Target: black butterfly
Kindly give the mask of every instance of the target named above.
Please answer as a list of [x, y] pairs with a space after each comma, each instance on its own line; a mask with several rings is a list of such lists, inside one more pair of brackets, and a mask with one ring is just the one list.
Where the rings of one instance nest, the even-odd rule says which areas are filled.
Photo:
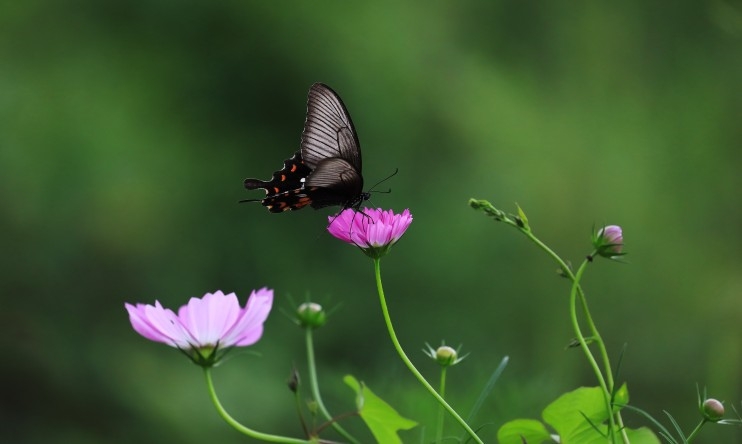
[[332, 89], [321, 83], [315, 83], [308, 92], [307, 113], [299, 151], [285, 161], [282, 169], [273, 173], [273, 178], [269, 181], [248, 178], [243, 182], [246, 189], [264, 188], [267, 196], [263, 199], [248, 199], [241, 202], [259, 202], [271, 212], [277, 213], [289, 210], [297, 210], [309, 205], [316, 209], [335, 205], [358, 210], [362, 202], [369, 199], [370, 194], [363, 191], [363, 183], [360, 146], [351, 118], [341, 99]]

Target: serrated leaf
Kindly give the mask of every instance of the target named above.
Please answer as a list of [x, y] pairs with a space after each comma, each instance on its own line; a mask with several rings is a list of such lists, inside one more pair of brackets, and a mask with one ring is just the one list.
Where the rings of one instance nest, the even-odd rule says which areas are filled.
[[371, 431], [378, 443], [401, 444], [402, 442], [396, 432], [400, 430], [407, 430], [417, 426], [416, 422], [403, 417], [392, 407], [376, 395], [364, 384], [357, 381], [352, 375], [346, 375], [342, 380], [356, 392], [356, 403], [360, 417], [361, 417]]
[[521, 444], [525, 441], [529, 444], [539, 444], [547, 441], [551, 441], [550, 435], [544, 425], [539, 421], [531, 419], [517, 419], [503, 424], [498, 431], [497, 438], [499, 444]]

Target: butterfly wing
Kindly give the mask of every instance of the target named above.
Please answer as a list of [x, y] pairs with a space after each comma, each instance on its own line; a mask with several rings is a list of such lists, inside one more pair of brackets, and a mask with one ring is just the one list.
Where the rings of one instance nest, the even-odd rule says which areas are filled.
[[305, 178], [312, 172], [302, 159], [301, 152], [297, 151], [293, 156], [285, 161], [282, 169], [274, 172], [271, 180], [265, 181], [249, 178], [244, 181], [244, 187], [251, 190], [261, 188], [265, 190], [267, 196], [263, 199], [248, 199], [241, 202], [251, 202], [258, 201], [270, 211], [275, 213], [302, 208], [311, 202], [311, 198], [304, 193]]
[[309, 204], [314, 208], [338, 205], [345, 207], [357, 207], [362, 200], [368, 199], [368, 194], [362, 192], [363, 186], [360, 145], [351, 119], [342, 101], [332, 89], [322, 83], [316, 83], [310, 88], [307, 105], [307, 114], [300, 149], [290, 159], [286, 160], [282, 169], [274, 172], [271, 180], [245, 179], [244, 186], [248, 189], [264, 188], [267, 196], [263, 199], [242, 200], [243, 202], [258, 201], [272, 212], [300, 209]]
[[301, 154], [307, 165], [315, 170], [323, 160], [331, 158], [341, 158], [354, 168], [359, 176], [361, 175], [362, 167], [360, 146], [353, 123], [348, 112], [339, 96], [329, 87], [321, 83], [315, 83], [310, 89], [308, 96], [306, 120], [301, 140]]
[[306, 180], [306, 192], [311, 198], [311, 205], [314, 209], [329, 206], [338, 205], [349, 206], [357, 200], [362, 193], [363, 181], [359, 173], [350, 163], [343, 159], [336, 157], [322, 160]]

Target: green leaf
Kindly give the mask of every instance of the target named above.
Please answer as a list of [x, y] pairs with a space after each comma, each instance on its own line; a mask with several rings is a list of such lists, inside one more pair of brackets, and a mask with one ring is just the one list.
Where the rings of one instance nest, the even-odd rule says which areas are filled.
[[642, 427], [638, 429], [626, 429], [627, 435], [631, 444], [661, 444], [661, 442], [657, 436], [650, 429], [646, 427]]
[[[599, 387], [583, 387], [564, 394], [544, 409], [543, 416], [544, 421], [555, 429], [560, 437], [562, 444], [605, 444], [606, 438], [600, 433], [607, 433], [606, 422], [609, 416], [603, 396], [602, 391]], [[632, 444], [659, 444], [660, 442], [656, 435], [648, 428], [643, 427], [639, 429], [625, 429]], [[614, 395], [614, 403], [623, 405], [628, 403], [629, 396], [627, 387], [624, 383]], [[614, 411], [620, 410], [620, 407], [614, 407]]]
[[608, 419], [609, 414], [606, 408], [602, 390], [598, 387], [582, 387], [570, 392], [565, 393], [545, 408], [542, 414], [544, 421], [553, 427], [561, 438], [561, 444], [578, 443], [582, 444], [597, 443], [605, 443], [606, 439], [595, 428], [605, 432], [605, 428], [601, 424]]
[[539, 421], [531, 419], [517, 419], [503, 424], [498, 431], [497, 438], [499, 444], [521, 444], [525, 441], [529, 444], [539, 444], [548, 441], [552, 442], [550, 435], [543, 424]]
[[[599, 387], [582, 387], [562, 395], [546, 407], [542, 414], [545, 423], [553, 427], [559, 437], [559, 443], [564, 444], [605, 444], [607, 440], [607, 422], [609, 417], [602, 391]], [[530, 419], [518, 419], [504, 424], [498, 432], [498, 439], [501, 444], [521, 444], [525, 441], [529, 444], [539, 444], [547, 440], [551, 443], [549, 432], [541, 422]], [[649, 428], [644, 427], [637, 429], [624, 429], [632, 444], [661, 444], [659, 439]], [[629, 401], [628, 387], [624, 383], [614, 395], [614, 410], [618, 411], [623, 407], [634, 410], [633, 407], [624, 405]]]
[[614, 394], [613, 399], [613, 409], [614, 413], [620, 411], [623, 407], [629, 403], [629, 395], [627, 385], [625, 382]]
[[367, 387], [361, 382], [359, 383], [352, 375], [346, 375], [343, 379], [345, 383], [353, 389], [356, 393], [356, 403], [359, 414], [371, 431], [378, 443], [391, 444], [401, 444], [402, 442], [397, 433], [398, 430], [407, 430], [415, 427], [417, 423], [398, 414], [396, 410], [376, 395]]

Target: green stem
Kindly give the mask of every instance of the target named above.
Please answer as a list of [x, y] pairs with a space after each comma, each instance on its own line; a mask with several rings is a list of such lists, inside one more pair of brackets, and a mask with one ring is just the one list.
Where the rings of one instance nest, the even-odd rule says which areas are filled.
[[[443, 436], [444, 414], [444, 410], [443, 406], [439, 404], [437, 423], [437, 427], [436, 438], [435, 443], [441, 443]], [[448, 366], [442, 366], [441, 370], [440, 383], [440, 387], [439, 391], [441, 397], [445, 399], [446, 385], [446, 380], [447, 370]]]
[[[584, 261], [579, 271], [580, 277], [576, 276], [565, 262], [552, 250], [537, 238], [533, 234], [530, 230], [526, 230], [519, 227], [514, 223], [509, 223], [517, 228], [533, 242], [543, 250], [557, 262], [564, 275], [572, 281], [573, 285], [572, 291], [576, 290], [580, 298], [585, 317], [589, 327], [593, 341], [597, 344], [606, 376], [604, 381], [601, 372], [585, 343], [581, 333], [577, 336], [581, 338], [580, 344], [583, 349], [588, 357], [599, 381], [603, 381], [601, 385], [606, 393], [610, 402], [614, 388], [614, 380], [611, 366], [607, 350], [604, 342], [591, 316], [585, 295], [579, 283], [582, 271], [588, 262]], [[624, 444], [630, 444], [626, 432], [620, 411], [615, 412], [615, 421], [619, 426]], [[611, 425], [614, 425], [613, 415], [611, 415]], [[575, 308], [574, 300], [571, 304], [571, 309]], [[578, 323], [576, 326], [576, 332], [580, 332]], [[609, 409], [609, 413], [613, 410]]]
[[706, 419], [703, 419], [695, 428], [688, 437], [686, 441], [688, 443], [690, 443], [700, 431], [707, 421]]
[[[556, 261], [565, 276], [573, 282], [572, 293], [576, 289], [581, 299], [583, 310], [592, 335], [598, 346], [605, 371], [607, 383], [605, 384], [610, 401], [614, 388], [614, 381], [611, 367], [606, 347], [595, 325], [589, 312], [585, 295], [578, 281], [568, 265], [551, 249], [533, 235], [527, 222], [521, 218], [521, 223], [492, 206], [488, 201], [470, 199], [470, 206], [476, 209], [480, 209], [497, 220], [510, 225], [516, 228]], [[615, 415], [616, 421], [619, 425], [624, 443], [630, 444], [620, 411], [616, 411]], [[599, 368], [594, 366], [598, 380], [602, 381], [602, 375]], [[595, 363], [594, 359], [590, 354], [588, 359]], [[585, 344], [583, 336], [581, 346]], [[611, 424], [615, 424], [611, 415]], [[585, 346], [586, 353], [590, 353]], [[579, 333], [579, 324], [576, 329]], [[574, 302], [570, 305], [574, 308]]]
[[[603, 363], [607, 388], [610, 396], [614, 393], [615, 385], [610, 362], [606, 346], [594, 322], [590, 313], [585, 295], [578, 283], [578, 294], [580, 298], [585, 318], [590, 330], [594, 342], [598, 345], [598, 349]], [[622, 438], [625, 444], [630, 444], [620, 411], [615, 412], [615, 419], [621, 432]], [[587, 264], [587, 262], [583, 262], [583, 266]]]
[[397, 352], [402, 360], [415, 377], [448, 412], [466, 431], [476, 443], [483, 444], [482, 440], [478, 437], [474, 431], [464, 420], [436, 391], [425, 379], [406, 355], [399, 342], [394, 331], [386, 302], [382, 285], [380, 267], [380, 259], [374, 258], [374, 264], [376, 283], [383, 315], [390, 337]]
[[320, 411], [328, 421], [330, 421], [333, 428], [350, 442], [354, 444], [359, 444], [359, 442], [337, 422], [333, 418], [323, 403], [320, 393], [317, 375], [313, 343], [313, 330], [310, 326], [305, 328], [306, 334], [305, 336], [306, 340], [307, 356], [309, 375], [310, 386], [312, 394]]
[[[584, 261], [575, 275], [570, 293], [570, 317], [575, 334], [584, 353], [598, 380], [600, 386], [603, 392], [604, 399], [610, 424], [610, 436], [613, 437], [616, 430], [614, 417], [612, 413], [611, 397], [611, 393], [602, 374], [600, 367], [592, 354], [584, 337], [581, 331], [577, 317], [576, 300], [578, 292], [579, 282], [586, 267], [588, 261]], [[586, 311], [586, 315], [589, 319], [589, 313], [582, 297], [584, 307]]]
[[259, 432], [244, 426], [231, 417], [221, 404], [216, 394], [210, 370], [210, 368], [203, 368], [210, 397], [220, 416], [230, 425], [238, 431], [246, 435], [256, 439], [268, 442], [292, 444], [312, 444], [318, 442], [314, 440], [305, 440], [269, 434]]

